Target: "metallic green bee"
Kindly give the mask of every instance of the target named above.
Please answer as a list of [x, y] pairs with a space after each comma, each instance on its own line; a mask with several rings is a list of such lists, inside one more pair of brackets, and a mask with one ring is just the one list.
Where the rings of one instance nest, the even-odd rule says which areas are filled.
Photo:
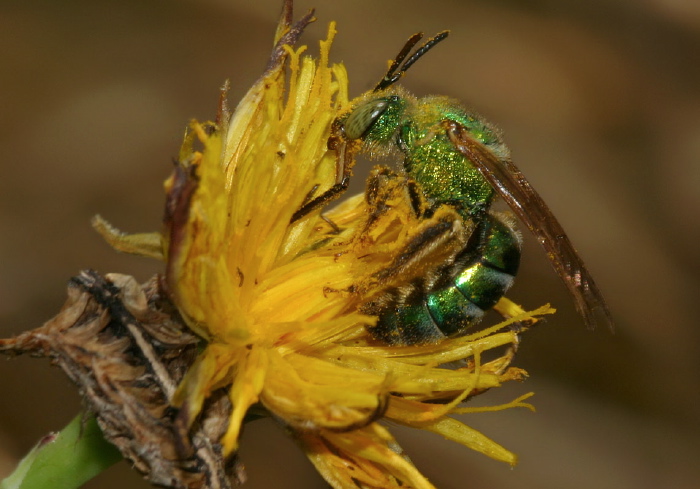
[[[373, 91], [336, 122], [342, 141], [362, 140], [365, 150], [399, 149], [406, 175], [412, 180], [431, 210], [445, 204], [453, 207], [465, 222], [474, 225], [474, 230], [466, 245], [453, 261], [442, 266], [428, 277], [412, 281], [410, 286], [390, 291], [374, 311], [380, 318], [372, 332], [376, 337], [390, 344], [417, 344], [437, 341], [446, 337], [462, 334], [496, 304], [510, 286], [517, 272], [520, 258], [520, 238], [511, 223], [489, 209], [496, 196], [501, 196], [540, 242], [557, 273], [565, 283], [588, 327], [594, 328], [597, 314], [612, 327], [611, 315], [599, 290], [561, 226], [542, 199], [511, 161], [509, 152], [497, 130], [478, 116], [445, 97], [431, 97], [416, 99], [395, 84], [412, 64], [449, 34], [444, 31], [426, 42], [404, 61], [422, 37], [422, 32], [411, 37]], [[329, 200], [346, 188], [348, 174], [337, 185], [310, 205]]]

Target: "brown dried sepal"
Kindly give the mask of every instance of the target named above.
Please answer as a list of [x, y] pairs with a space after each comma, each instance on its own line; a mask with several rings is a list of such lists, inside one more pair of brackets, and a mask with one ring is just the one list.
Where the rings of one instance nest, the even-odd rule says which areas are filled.
[[59, 314], [41, 327], [8, 340], [0, 340], [0, 352], [10, 355], [26, 353], [48, 357], [65, 372], [78, 387], [88, 409], [95, 414], [106, 439], [115, 445], [151, 483], [168, 487], [193, 489], [197, 488], [218, 489], [231, 487], [230, 477], [238, 483], [243, 482], [244, 474], [235, 457], [227, 463], [223, 458], [218, 440], [225, 431], [230, 413], [230, 404], [226, 395], [216, 395], [207, 401], [199, 421], [188, 434], [180, 431], [174, 422], [177, 413], [168, 403], [177, 385], [196, 356], [199, 339], [189, 331], [163, 293], [158, 276], [141, 286], [132, 277], [116, 274], [103, 277], [89, 269], [70, 280], [68, 288], [68, 299]]

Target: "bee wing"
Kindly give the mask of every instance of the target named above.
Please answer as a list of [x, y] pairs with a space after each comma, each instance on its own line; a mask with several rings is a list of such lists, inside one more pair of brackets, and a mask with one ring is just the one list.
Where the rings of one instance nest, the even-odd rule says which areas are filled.
[[567, 287], [574, 299], [577, 310], [582, 316], [588, 328], [592, 329], [596, 326], [598, 314], [612, 330], [613, 324], [611, 314], [599, 289], [562, 227], [539, 194], [535, 191], [520, 170], [509, 160], [503, 160], [497, 157], [485, 146], [473, 137], [469, 131], [457, 122], [449, 120], [444, 122], [449, 138], [456, 148], [474, 164], [484, 177], [505, 201], [534, 235], [544, 249], [552, 265]]

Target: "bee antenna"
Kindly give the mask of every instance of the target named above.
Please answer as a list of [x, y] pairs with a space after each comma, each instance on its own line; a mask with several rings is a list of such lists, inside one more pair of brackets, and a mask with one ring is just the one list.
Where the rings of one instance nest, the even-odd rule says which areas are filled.
[[429, 39], [420, 47], [401, 65], [401, 64], [417, 43], [424, 37], [422, 32], [417, 33], [410, 37], [393, 61], [387, 72], [373, 90], [375, 92], [382, 90], [396, 83], [414, 63], [436, 45], [443, 40], [449, 35], [449, 31], [446, 30]]
[[425, 35], [421, 32], [418, 32], [410, 37], [393, 61], [387, 72], [374, 89], [376, 91], [386, 88], [395, 82], [401, 75], [395, 73], [401, 63], [408, 55], [413, 48], [420, 40]]

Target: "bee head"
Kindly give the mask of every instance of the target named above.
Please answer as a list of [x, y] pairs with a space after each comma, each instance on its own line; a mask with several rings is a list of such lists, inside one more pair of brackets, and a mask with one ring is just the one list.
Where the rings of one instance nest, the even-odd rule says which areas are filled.
[[406, 99], [396, 94], [377, 96], [372, 92], [374, 96], [359, 102], [340, 123], [345, 137], [349, 140], [361, 139], [366, 142], [375, 143], [391, 142], [391, 138], [399, 125], [407, 103]]
[[406, 94], [398, 87], [392, 87], [416, 61], [436, 45], [448, 36], [449, 31], [444, 31], [429, 39], [409, 57], [410, 53], [423, 36], [423, 33], [416, 33], [409, 39], [391, 63], [386, 73], [372, 91], [361, 98], [347, 114], [338, 121], [345, 137], [349, 140], [355, 140], [360, 139], [371, 144], [389, 143], [399, 125], [411, 97]]

